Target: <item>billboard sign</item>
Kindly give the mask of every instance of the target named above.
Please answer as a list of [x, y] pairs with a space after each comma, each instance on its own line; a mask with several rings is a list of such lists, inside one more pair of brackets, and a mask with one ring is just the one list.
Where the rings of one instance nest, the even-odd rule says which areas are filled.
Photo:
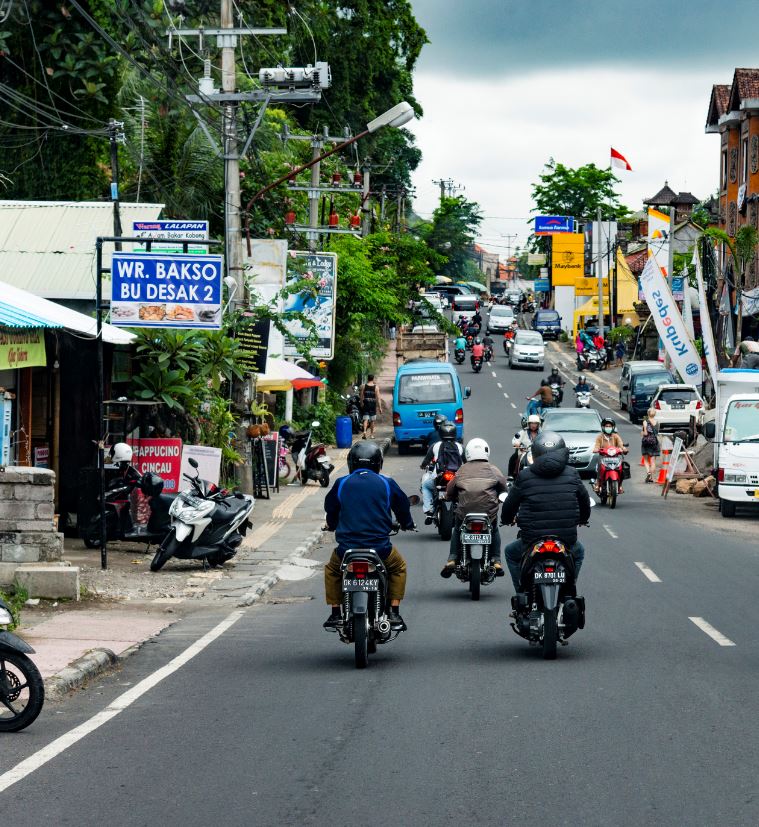
[[[598, 296], [598, 279], [589, 277], [580, 277], [576, 279], [575, 288], [575, 294], [579, 296], [585, 295], [594, 296]], [[602, 290], [605, 296], [608, 297], [609, 289], [609, 283], [608, 278], [602, 278]]]
[[[285, 317], [299, 312], [307, 319], [315, 324], [319, 342], [309, 351], [312, 357], [327, 360], [332, 359], [334, 354], [337, 266], [337, 255], [333, 253], [296, 251], [293, 256], [301, 262], [303, 272], [288, 274], [288, 284], [304, 279], [314, 281], [315, 291], [306, 290], [286, 296], [284, 304]], [[309, 338], [310, 330], [300, 319], [295, 318], [285, 319], [289, 335], [285, 341], [284, 356], [299, 355], [295, 342]]]
[[533, 288], [535, 292], [539, 292], [546, 293], [550, 291], [549, 279], [536, 279], [533, 283]]
[[558, 233], [574, 233], [574, 220], [572, 217], [560, 216], [535, 216], [534, 234], [540, 236]]
[[584, 276], [584, 264], [585, 254], [584, 237], [582, 233], [558, 235], [552, 237], [551, 280], [553, 287], [562, 286], [574, 287], [577, 278]]
[[140, 253], [114, 252], [112, 256], [111, 282], [112, 286], [111, 305], [111, 325], [128, 327], [183, 328], [192, 329], [221, 329], [223, 257], [219, 255], [171, 255]]
[[181, 477], [182, 440], [178, 438], [136, 438], [128, 441], [133, 451], [133, 457], [132, 464], [140, 474], [153, 473], [162, 477], [164, 481], [163, 493], [178, 493]]
[[[243, 269], [245, 278], [250, 287], [253, 304], [268, 305], [274, 312], [281, 313], [283, 308], [282, 292], [286, 280], [288, 253], [287, 241], [274, 239], [252, 239], [249, 256], [247, 243], [243, 243]], [[284, 354], [284, 336], [274, 324], [270, 323], [266, 346], [266, 354], [280, 359]]]
[[[169, 240], [174, 239], [188, 239], [207, 240], [209, 233], [209, 221], [202, 221], [155, 220], [157, 221], [132, 221], [132, 237], [143, 238], [159, 238]], [[174, 243], [151, 244], [151, 253], [183, 253], [182, 245]], [[188, 244], [188, 252], [194, 254], [207, 254], [207, 247], [203, 245], [193, 246]], [[142, 245], [134, 244], [134, 252], [145, 252], [147, 248]]]

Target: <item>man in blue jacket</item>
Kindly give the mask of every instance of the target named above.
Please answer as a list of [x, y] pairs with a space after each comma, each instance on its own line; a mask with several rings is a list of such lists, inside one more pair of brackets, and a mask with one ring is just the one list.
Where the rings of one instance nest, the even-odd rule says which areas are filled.
[[325, 567], [325, 585], [326, 601], [331, 607], [331, 614], [324, 624], [324, 628], [333, 628], [342, 624], [341, 603], [342, 598], [340, 565], [343, 555], [350, 549], [373, 549], [384, 562], [388, 575], [388, 597], [390, 604], [388, 618], [393, 629], [405, 630], [406, 626], [399, 613], [399, 604], [405, 593], [406, 575], [406, 561], [388, 538], [393, 526], [393, 514], [403, 530], [413, 530], [415, 525], [410, 512], [410, 501], [395, 481], [379, 473], [383, 463], [383, 453], [374, 441], [355, 443], [348, 454], [349, 476], [338, 478], [325, 498], [326, 525], [328, 530], [335, 531], [337, 546]]

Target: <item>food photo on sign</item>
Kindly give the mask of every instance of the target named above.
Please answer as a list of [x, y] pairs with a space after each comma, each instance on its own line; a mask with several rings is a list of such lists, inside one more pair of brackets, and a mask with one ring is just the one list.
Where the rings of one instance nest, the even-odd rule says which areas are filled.
[[[284, 303], [284, 314], [292, 316], [286, 322], [289, 336], [285, 346], [285, 355], [299, 355], [294, 341], [303, 341], [309, 338], [311, 331], [310, 323], [314, 326], [317, 337], [317, 344], [309, 349], [314, 358], [331, 359], [334, 351], [334, 323], [336, 304], [337, 255], [333, 253], [311, 253], [294, 251], [290, 255], [297, 260], [297, 265], [288, 275], [288, 285], [291, 286], [299, 281], [309, 282], [309, 288], [286, 295]], [[303, 315], [303, 319], [292, 317], [295, 313]]]

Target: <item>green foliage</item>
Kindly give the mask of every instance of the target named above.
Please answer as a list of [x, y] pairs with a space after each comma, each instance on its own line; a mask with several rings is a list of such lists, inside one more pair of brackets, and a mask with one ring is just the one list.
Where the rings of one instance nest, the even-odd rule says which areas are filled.
[[606, 337], [612, 344], [616, 344], [620, 340], [626, 343], [635, 336], [635, 332], [631, 325], [622, 325], [613, 328], [608, 331]]
[[328, 443], [334, 443], [335, 437], [336, 417], [343, 414], [344, 403], [334, 396], [329, 397], [333, 402], [321, 401], [314, 405], [298, 409], [295, 413], [295, 426], [305, 429], [310, 428], [313, 421], [319, 421], [320, 425], [314, 431], [314, 440]]
[[11, 631], [15, 630], [20, 624], [21, 610], [29, 598], [28, 590], [23, 586], [15, 583], [14, 590], [10, 595], [0, 590], [0, 599], [6, 604], [10, 611], [12, 618], [12, 622], [7, 628]]
[[597, 168], [593, 163], [576, 168], [567, 167], [551, 158], [539, 178], [539, 182], [532, 185], [532, 197], [535, 204], [533, 211], [545, 215], [560, 215], [583, 219], [595, 220], [600, 206], [605, 221], [611, 218], [619, 219], [628, 214], [629, 210], [619, 203], [619, 197], [614, 187], [620, 182], [610, 169]]
[[461, 196], [451, 198], [444, 198], [434, 212], [431, 223], [421, 227], [420, 235], [433, 252], [437, 254], [440, 265], [438, 272], [455, 279], [471, 280], [475, 272], [479, 276], [479, 272], [472, 262], [470, 250], [483, 217], [479, 205]]
[[737, 229], [734, 239], [725, 232], [718, 228], [709, 228], [705, 230], [704, 235], [725, 245], [728, 250], [741, 278], [741, 283], [745, 282], [745, 275], [750, 263], [755, 259], [759, 237], [759, 233], [752, 225], [744, 225]]
[[188, 380], [186, 372], [180, 369], [165, 369], [156, 361], [143, 365], [140, 373], [133, 380], [136, 389], [136, 396], [141, 399], [162, 401], [168, 408], [183, 411], [187, 401], [196, 395], [197, 388], [192, 382]]
[[231, 466], [242, 463], [243, 458], [234, 448], [233, 441], [236, 425], [236, 420], [230, 409], [230, 402], [214, 394], [207, 402], [201, 404], [199, 418], [201, 444], [222, 449], [222, 475], [225, 479], [231, 475]]
[[204, 333], [201, 342], [198, 376], [208, 380], [214, 391], [219, 391], [223, 381], [230, 382], [234, 378], [242, 379], [243, 375], [239, 362], [240, 358], [240, 346], [238, 341], [229, 337], [224, 330]]

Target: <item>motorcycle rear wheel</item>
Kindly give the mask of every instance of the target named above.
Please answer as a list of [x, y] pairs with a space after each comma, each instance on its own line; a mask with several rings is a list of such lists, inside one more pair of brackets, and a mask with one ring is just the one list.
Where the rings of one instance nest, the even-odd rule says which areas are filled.
[[473, 601], [477, 601], [480, 599], [481, 577], [481, 560], [471, 560], [469, 569], [470, 581], [470, 596]]
[[153, 573], [159, 571], [176, 553], [180, 545], [174, 534], [165, 544], [162, 543], [150, 564], [150, 569]]
[[441, 508], [438, 513], [438, 529], [441, 540], [450, 541], [452, 533], [454, 521], [453, 509]]
[[609, 481], [609, 505], [611, 509], [614, 509], [616, 505], [618, 493], [618, 484], [616, 480]]
[[327, 488], [329, 485], [329, 474], [326, 474], [326, 473], [319, 477], [319, 482], [322, 487]]
[[308, 474], [305, 470], [301, 470], [300, 475], [300, 480], [302, 485], [304, 486], [307, 484], [308, 480], [309, 479]]
[[[34, 662], [24, 654], [13, 651], [7, 651], [0, 655], [0, 732], [17, 732], [29, 726], [39, 715], [44, 702], [44, 682]], [[14, 704], [26, 691], [26, 702], [23, 708], [16, 711]], [[11, 711], [5, 704], [10, 704], [15, 714], [9, 715]]]
[[368, 615], [354, 615], [353, 620], [353, 630], [355, 661], [356, 668], [361, 669], [368, 667]]
[[551, 660], [556, 658], [557, 648], [558, 627], [557, 622], [557, 608], [550, 611], [544, 610], [543, 643], [542, 649], [544, 659]]

